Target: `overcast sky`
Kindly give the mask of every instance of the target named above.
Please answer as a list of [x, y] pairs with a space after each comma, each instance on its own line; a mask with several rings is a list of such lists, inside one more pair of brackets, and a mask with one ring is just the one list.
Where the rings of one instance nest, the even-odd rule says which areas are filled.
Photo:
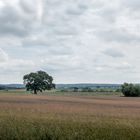
[[140, 0], [0, 0], [0, 83], [21, 83], [23, 82], [22, 78], [24, 74], [34, 71], [43, 70], [47, 72], [54, 77], [56, 83], [112, 83], [135, 82], [140, 82]]

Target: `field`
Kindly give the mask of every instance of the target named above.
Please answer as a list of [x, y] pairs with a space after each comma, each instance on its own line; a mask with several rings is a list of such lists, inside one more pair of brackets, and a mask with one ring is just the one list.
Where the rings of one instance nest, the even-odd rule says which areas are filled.
[[106, 93], [106, 94], [91, 93], [90, 95], [85, 93], [47, 93], [44, 95], [36, 95], [26, 94], [22, 91], [12, 91], [10, 92], [4, 91], [0, 93], [0, 140], [63, 140], [140, 140], [140, 98], [127, 98], [123, 97], [116, 93], [115, 95]]

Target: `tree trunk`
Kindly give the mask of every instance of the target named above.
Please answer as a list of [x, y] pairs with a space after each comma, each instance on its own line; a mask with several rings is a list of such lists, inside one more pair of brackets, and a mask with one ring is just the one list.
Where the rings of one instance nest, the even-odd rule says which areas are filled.
[[37, 94], [37, 90], [35, 88], [34, 93], [35, 94]]

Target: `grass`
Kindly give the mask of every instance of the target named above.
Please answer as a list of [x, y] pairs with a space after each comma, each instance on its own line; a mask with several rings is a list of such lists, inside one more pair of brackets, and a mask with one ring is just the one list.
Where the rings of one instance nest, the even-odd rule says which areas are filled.
[[30, 94], [30, 92], [28, 92], [24, 89], [15, 89], [17, 90], [12, 89], [14, 90], [0, 90], [0, 94], [19, 94], [17, 95], [21, 94], [19, 95], [24, 94]]
[[25, 139], [32, 140], [68, 140], [91, 140], [96, 139], [103, 140], [139, 140], [140, 136], [139, 131], [140, 133], [140, 129], [138, 125], [139, 122], [136, 123], [133, 119], [133, 121], [127, 120], [122, 120], [120, 121], [116, 119], [108, 118], [103, 119], [99, 118], [94, 118], [94, 121], [84, 122], [76, 120], [72, 120], [68, 119], [64, 120], [56, 119], [46, 119], [24, 118], [19, 118], [12, 116], [14, 117], [8, 117], [4, 119], [2, 119], [0, 129], [0, 139], [4, 139], [19, 140], [27, 140]]
[[0, 97], [0, 140], [139, 140], [140, 138], [140, 98], [128, 98], [111, 95], [109, 96], [79, 96], [74, 96], [73, 94], [68, 96], [55, 95], [50, 96], [50, 93], [46, 95], [37, 95], [23, 94], [19, 95], [18, 92], [7, 93], [7, 94], [1, 92]]
[[[53, 96], [51, 95], [56, 96], [54, 95], [59, 96], [112, 96], [110, 95], [117, 96], [122, 96], [124, 95], [120, 92], [62, 92], [55, 90], [51, 90], [53, 91], [42, 92], [44, 93], [39, 93], [39, 95], [49, 95]], [[32, 94], [24, 89], [18, 89], [16, 90], [0, 90], [0, 94]]]

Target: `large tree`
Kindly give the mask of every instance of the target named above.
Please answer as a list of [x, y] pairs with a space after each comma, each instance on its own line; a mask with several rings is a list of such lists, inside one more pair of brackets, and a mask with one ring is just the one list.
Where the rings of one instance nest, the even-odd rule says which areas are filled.
[[36, 71], [38, 72], [33, 72], [29, 74], [28, 74], [23, 77], [24, 83], [26, 86], [27, 91], [33, 91], [35, 95], [36, 94], [37, 94], [38, 91], [42, 92], [46, 90], [52, 90], [50, 89], [55, 88], [55, 84], [53, 82], [53, 77], [47, 74], [46, 72], [42, 71]]

